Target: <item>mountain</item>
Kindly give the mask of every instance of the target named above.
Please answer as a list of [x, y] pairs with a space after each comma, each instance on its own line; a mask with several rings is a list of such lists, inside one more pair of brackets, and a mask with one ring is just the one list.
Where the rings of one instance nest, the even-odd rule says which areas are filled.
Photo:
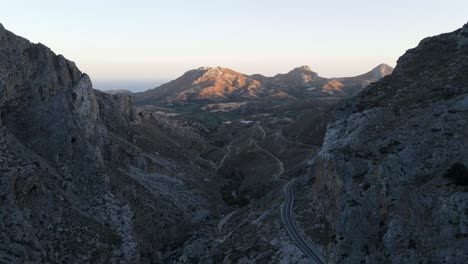
[[135, 95], [139, 105], [135, 107], [134, 96], [122, 94], [111, 95], [93, 89], [90, 77], [78, 69], [75, 64], [41, 44], [34, 44], [0, 27], [0, 263], [310, 263], [313, 258], [329, 263], [467, 263], [468, 145], [468, 23], [462, 29], [426, 39], [402, 56], [392, 74], [386, 75], [389, 69], [383, 65], [366, 74], [349, 78], [323, 78], [306, 66], [272, 77], [245, 75], [225, 68], [202, 68], [188, 72], [162, 88]]
[[189, 71], [177, 79], [161, 86], [155, 89], [140, 93], [134, 95], [137, 101], [141, 104], [140, 102], [184, 102], [190, 100], [211, 100], [218, 101], [229, 98], [235, 95], [242, 97], [255, 97], [253, 90], [260, 86], [259, 82], [245, 75], [229, 69], [218, 67], [216, 68], [202, 67], [201, 68]]
[[217, 102], [227, 102], [249, 100], [267, 100], [284, 99], [295, 100], [299, 97], [304, 96], [310, 96], [316, 94], [349, 94], [346, 87], [358, 85], [362, 87], [377, 80], [391, 72], [392, 68], [387, 65], [381, 64], [370, 72], [359, 76], [349, 78], [333, 79], [322, 78], [307, 66], [298, 67], [285, 74], [279, 74], [273, 77], [267, 77], [260, 75], [248, 75], [240, 73], [230, 69], [218, 67], [216, 68], [204, 67], [194, 70], [189, 71], [175, 80], [148, 91], [134, 94], [137, 104], [141, 105], [148, 104], [161, 105], [169, 103], [172, 104], [182, 104], [194, 101]]
[[353, 82], [357, 83], [359, 81], [364, 81], [362, 82], [369, 81], [376, 81], [392, 73], [394, 69], [388, 65], [386, 64], [381, 64], [376, 67], [370, 71], [364, 74], [353, 77], [338, 78], [334, 78], [336, 79], [345, 82]]
[[310, 84], [320, 82], [324, 82], [323, 78], [320, 78], [316, 72], [312, 71], [309, 66], [302, 66], [296, 68], [285, 74], [278, 74], [274, 77], [265, 79], [265, 82], [269, 88], [275, 89], [279, 89], [304, 88], [309, 86]]
[[[303, 67], [287, 74], [265, 79], [260, 76], [248, 76], [225, 68], [201, 68], [190, 72], [163, 87], [157, 96], [175, 95], [174, 99], [184, 98], [217, 102], [238, 103], [231, 98], [246, 98], [252, 102], [244, 113], [246, 118], [258, 118], [253, 121], [246, 120], [211, 131], [194, 119], [179, 118], [177, 110], [156, 105], [134, 106], [134, 97], [123, 94], [108, 94], [93, 89], [90, 77], [78, 69], [75, 64], [41, 44], [35, 44], [6, 30], [0, 25], [0, 194], [0, 263], [187, 263], [188, 259], [205, 263], [214, 263], [227, 257], [226, 251], [234, 261], [241, 261], [243, 252], [261, 249], [253, 257], [264, 251], [275, 255], [271, 261], [289, 260], [288, 254], [293, 254], [295, 259], [302, 259], [301, 250], [279, 229], [281, 219], [266, 217], [260, 237], [249, 231], [254, 224], [253, 216], [267, 208], [276, 208], [282, 199], [276, 171], [284, 159], [284, 170], [300, 172], [308, 157], [316, 152], [316, 146], [303, 146], [284, 137], [278, 128], [289, 124], [289, 113], [300, 113], [302, 106], [293, 95], [299, 86], [323, 81], [308, 68]], [[248, 222], [233, 236], [220, 242], [239, 222], [223, 218], [234, 210], [242, 212], [232, 218]], [[330, 99], [325, 104], [318, 99], [312, 106], [305, 100], [307, 110], [318, 114], [337, 100]], [[273, 104], [266, 100], [261, 104], [255, 104], [257, 98], [274, 98], [280, 102], [287, 101], [295, 104]], [[204, 111], [214, 115], [222, 106], [216, 104]], [[282, 245], [269, 246], [269, 240], [281, 239]], [[238, 236], [245, 236], [247, 243], [241, 245]], [[256, 112], [268, 115], [255, 117]], [[274, 230], [264, 236], [267, 229]]]
[[200, 150], [213, 148], [194, 129], [185, 124], [135, 108], [131, 97], [123, 95], [110, 95], [93, 90], [89, 76], [83, 73], [70, 61], [41, 44], [34, 44], [6, 30], [0, 25], [0, 216], [0, 263], [161, 263], [187, 239], [199, 231], [215, 217], [224, 205], [219, 193], [219, 182], [211, 162], [199, 157]]
[[311, 117], [308, 121], [298, 123], [300, 135], [295, 133], [294, 137], [301, 137], [314, 142], [321, 142], [315, 135], [322, 133], [307, 133], [306, 131], [313, 121], [325, 111], [329, 111], [339, 100], [352, 96], [369, 84], [376, 81], [382, 76], [389, 73], [393, 68], [382, 64], [377, 67], [370, 72], [359, 76], [346, 78], [322, 78], [308, 66], [298, 67], [285, 74], [278, 74], [272, 77], [267, 77], [259, 74], [251, 75], [243, 74], [230, 69], [218, 67], [216, 68], [204, 67], [186, 72], [180, 77], [159, 87], [144, 92], [132, 94], [137, 106], [176, 117], [187, 122], [195, 121], [205, 126], [211, 138], [216, 137], [213, 133], [223, 124], [245, 120], [274, 124], [279, 130], [286, 127], [285, 123], [299, 122], [300, 117]]
[[[301, 226], [309, 232], [309, 237], [319, 245], [330, 263], [465, 263], [468, 259], [466, 248], [468, 241], [468, 216], [466, 212], [468, 198], [468, 23], [462, 28], [450, 33], [424, 39], [416, 48], [408, 50], [398, 61], [397, 66], [391, 75], [367, 87], [353, 98], [340, 103], [328, 125], [323, 145], [311, 166], [307, 184], [301, 184], [309, 197], [305, 202], [309, 210], [301, 212]], [[321, 239], [313, 235], [318, 233], [325, 234]], [[368, 74], [381, 74], [381, 69]]]
[[352, 77], [334, 78], [334, 80], [341, 82], [344, 86], [348, 87], [348, 89], [351, 94], [355, 94], [363, 88], [376, 81], [384, 77], [389, 75], [393, 72], [393, 68], [386, 64], [381, 64], [376, 67], [370, 71], [364, 74]]
[[[466, 205], [468, 201], [468, 121], [468, 23], [462, 29], [423, 40], [418, 47], [408, 50], [399, 60], [393, 73], [366, 87], [354, 97], [330, 103], [331, 109], [318, 109], [312, 105], [292, 122], [288, 123], [276, 113], [245, 127], [234, 123], [218, 128], [219, 139], [225, 147], [223, 153], [213, 153], [223, 157], [218, 174], [230, 182], [221, 189], [229, 200], [242, 203], [247, 199], [248, 205], [234, 209], [220, 221], [219, 232], [223, 235], [221, 243], [209, 243], [210, 251], [202, 254], [193, 252], [207, 241], [202, 237], [188, 241], [183, 254], [186, 258], [196, 255], [198, 259], [208, 259], [226, 263], [310, 263], [310, 258], [294, 248], [294, 237], [301, 236], [322, 255], [327, 263], [466, 263], [468, 256], [465, 249], [468, 242]], [[281, 209], [286, 202], [282, 192], [289, 189], [294, 197], [292, 212], [299, 234], [290, 235], [286, 232]]]

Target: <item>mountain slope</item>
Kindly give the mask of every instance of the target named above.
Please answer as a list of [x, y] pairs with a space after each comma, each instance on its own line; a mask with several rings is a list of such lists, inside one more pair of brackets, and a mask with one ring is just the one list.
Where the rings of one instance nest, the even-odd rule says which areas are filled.
[[361, 75], [356, 76], [352, 77], [336, 78], [334, 78], [345, 83], [350, 82], [357, 84], [359, 81], [363, 82], [376, 81], [392, 73], [394, 69], [388, 65], [386, 64], [380, 64], [374, 68], [370, 71]]
[[211, 163], [199, 157], [199, 150], [212, 148], [193, 129], [134, 107], [130, 96], [111, 95], [92, 90], [90, 78], [62, 56], [55, 54], [42, 44], [34, 44], [6, 30], [0, 25], [0, 217], [0, 263], [158, 263], [175, 254], [182, 243], [204, 227], [209, 226], [211, 218], [223, 205]]
[[307, 214], [302, 210], [302, 227], [323, 226], [317, 230], [328, 235], [326, 239], [318, 240], [331, 263], [465, 263], [468, 259], [466, 248], [468, 241], [468, 218], [466, 211], [468, 200], [468, 74], [468, 24], [454, 32], [425, 39], [415, 48], [407, 51], [399, 60], [392, 74], [366, 88], [355, 97], [340, 104], [327, 130], [323, 146], [315, 159], [311, 175], [311, 187], [306, 190], [311, 194]]
[[334, 80], [338, 81], [343, 84], [343, 86], [347, 87], [347, 91], [349, 95], [353, 95], [357, 93], [365, 87], [374, 82], [375, 82], [384, 77], [391, 74], [393, 72], [393, 68], [386, 64], [381, 64], [376, 67], [370, 71], [361, 75], [350, 77], [338, 78], [334, 78]]

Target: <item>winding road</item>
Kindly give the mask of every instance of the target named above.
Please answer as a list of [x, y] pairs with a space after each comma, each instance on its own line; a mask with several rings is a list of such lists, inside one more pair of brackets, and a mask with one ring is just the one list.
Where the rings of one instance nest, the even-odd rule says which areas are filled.
[[[326, 263], [320, 252], [316, 249], [301, 236], [296, 225], [292, 216], [293, 212], [294, 196], [292, 187], [296, 179], [293, 179], [284, 185], [283, 190], [285, 194], [285, 199], [280, 208], [281, 219], [291, 237], [304, 254], [315, 264], [324, 264]], [[280, 177], [284, 172], [284, 166], [283, 162], [270, 152], [262, 148], [258, 145], [256, 140], [251, 140], [250, 145], [254, 144], [256, 148], [266, 153], [272, 157], [278, 163], [279, 167], [279, 171], [274, 177], [275, 179], [282, 180]], [[262, 140], [266, 135], [265, 131], [259, 123], [259, 127], [263, 134]], [[298, 143], [305, 146], [309, 146], [309, 145]], [[310, 145], [310, 147], [316, 147], [311, 145]]]
[[285, 195], [285, 200], [282, 204], [280, 208], [281, 215], [281, 219], [287, 230], [292, 239], [296, 242], [297, 246], [301, 249], [303, 253], [307, 255], [312, 262], [316, 264], [324, 264], [326, 263], [321, 255], [321, 253], [317, 250], [304, 239], [299, 232], [297, 227], [292, 216], [293, 211], [294, 197], [292, 189], [295, 179], [293, 179], [286, 184], [283, 188]]
[[[288, 233], [302, 252], [315, 264], [324, 264], [326, 263], [321, 253], [305, 240], [299, 232], [293, 218], [293, 212], [294, 196], [292, 187], [296, 179], [293, 179], [284, 185], [283, 190], [285, 194], [285, 199], [280, 207], [281, 220], [286, 228]], [[257, 140], [252, 139], [249, 143], [249, 147], [253, 145], [259, 150], [269, 155], [278, 163], [279, 169], [274, 178], [278, 180], [284, 181], [286, 180], [279, 178], [285, 171], [283, 162], [269, 151], [261, 147], [257, 144]], [[237, 209], [222, 218], [218, 224], [218, 231], [221, 233], [224, 226], [237, 211]], [[227, 146], [228, 151], [224, 156], [216, 170], [222, 167], [224, 161], [231, 152], [231, 146]], [[266, 133], [260, 123], [257, 124], [262, 133], [262, 139], [265, 139]], [[310, 146], [305, 144], [298, 143], [305, 146]]]
[[[289, 234], [294, 241], [301, 250], [313, 263], [318, 264], [324, 264], [326, 263], [320, 252], [316, 249], [309, 243], [305, 240], [299, 232], [293, 218], [293, 212], [294, 196], [292, 187], [296, 179], [293, 179], [284, 185], [283, 190], [285, 194], [285, 199], [280, 208], [281, 219]], [[253, 140], [250, 144], [254, 144], [258, 149], [270, 155], [274, 159], [275, 159], [279, 166], [279, 171], [274, 177], [275, 179], [284, 180], [279, 177], [284, 173], [284, 166], [283, 162], [270, 152], [258, 146], [257, 141]], [[283, 136], [281, 130], [281, 136], [290, 142], [309, 147], [315, 147], [315, 146], [294, 142], [289, 140]], [[266, 134], [260, 123], [259, 126], [263, 134], [263, 140]]]

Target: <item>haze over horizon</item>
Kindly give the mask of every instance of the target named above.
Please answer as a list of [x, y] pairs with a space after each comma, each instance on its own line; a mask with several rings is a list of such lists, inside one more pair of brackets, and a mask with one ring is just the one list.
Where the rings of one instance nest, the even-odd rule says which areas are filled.
[[[259, 73], [268, 76], [287, 72], [296, 66], [307, 65], [324, 77], [354, 76], [368, 71], [380, 63], [386, 63], [393, 67], [401, 54], [410, 47], [414, 47], [424, 37], [452, 31], [465, 23], [468, 6], [467, 1], [444, 1], [414, 1], [410, 3], [400, 0], [389, 2], [361, 1], [343, 2], [338, 5], [319, 1], [292, 0], [288, 1], [258, 1], [254, 3], [243, 0], [232, 3], [217, 2], [207, 0], [190, 3], [153, 1], [101, 1], [97, 3], [88, 0], [82, 1], [80, 5], [71, 5], [55, 0], [38, 2], [32, 1], [4, 2], [0, 11], [0, 22], [8, 29], [35, 42], [40, 42], [77, 63], [82, 70], [89, 74], [99, 89], [121, 88], [128, 85], [128, 89], [141, 90], [152, 88], [162, 82], [174, 79], [188, 70], [204, 66], [222, 66], [247, 74]], [[55, 15], [44, 16], [44, 10]]]

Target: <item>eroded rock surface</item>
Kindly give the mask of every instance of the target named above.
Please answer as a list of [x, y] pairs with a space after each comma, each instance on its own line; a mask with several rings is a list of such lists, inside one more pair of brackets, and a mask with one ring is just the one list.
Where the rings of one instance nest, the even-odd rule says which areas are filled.
[[310, 206], [313, 210], [310, 214], [322, 217], [321, 221], [312, 221], [304, 225], [322, 225], [328, 239], [319, 241], [330, 263], [465, 263], [468, 259], [468, 216], [467, 212], [468, 194], [466, 185], [468, 160], [468, 48], [466, 44], [468, 25], [457, 31], [425, 39], [416, 48], [409, 50], [398, 61], [397, 66], [391, 75], [366, 88], [353, 99], [345, 101], [338, 107], [333, 120], [329, 123], [323, 146], [316, 158], [311, 175]]
[[0, 196], [0, 263], [159, 263], [175, 253], [185, 240], [196, 233], [200, 225], [208, 225], [222, 204], [214, 180], [207, 189], [206, 182], [212, 180], [215, 174], [210, 163], [198, 157], [197, 149], [210, 147], [195, 132], [181, 124], [172, 124], [160, 116], [152, 115], [134, 107], [132, 98], [124, 95], [109, 95], [93, 90], [90, 78], [78, 70], [74, 63], [54, 53], [42, 44], [34, 44], [0, 27]]

